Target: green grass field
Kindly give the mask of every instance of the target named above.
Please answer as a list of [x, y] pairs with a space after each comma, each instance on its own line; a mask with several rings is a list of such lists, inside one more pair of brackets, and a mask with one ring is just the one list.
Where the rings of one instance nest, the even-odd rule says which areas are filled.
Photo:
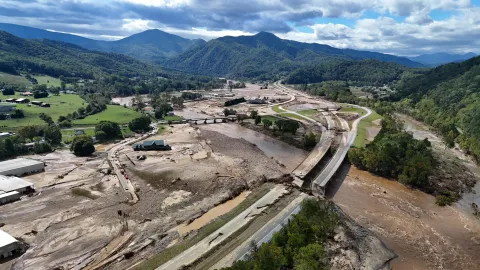
[[309, 116], [319, 113], [317, 110], [313, 109], [310, 109], [306, 110], [298, 111], [298, 113], [306, 116]]
[[352, 106], [346, 107], [347, 106], [343, 107], [342, 107], [340, 111], [341, 112], [357, 113], [358, 114], [361, 116], [367, 113], [366, 112], [366, 111], [360, 108], [354, 107], [350, 107]]
[[61, 86], [61, 82], [60, 79], [49, 76], [43, 75], [35, 75], [37, 76], [33, 76], [36, 80], [37, 78], [38, 85], [46, 84], [49, 87], [59, 87]]
[[[95, 136], [95, 127], [93, 126], [77, 126], [79, 127], [74, 127], [66, 129], [61, 129], [62, 135], [62, 140], [66, 143], [70, 143], [73, 139], [75, 136], [75, 130], [84, 130], [85, 134], [89, 136]], [[134, 132], [129, 129], [127, 125], [121, 125], [120, 127], [123, 135], [126, 136], [124, 135], [134, 134]]]
[[[51, 95], [46, 98], [38, 99], [43, 102], [50, 103], [52, 107], [46, 108], [33, 105], [29, 107], [27, 104], [17, 104], [17, 108], [23, 110], [26, 118], [7, 120], [0, 120], [0, 130], [10, 130], [21, 126], [45, 124], [45, 122], [39, 118], [40, 113], [44, 113], [52, 117], [53, 121], [57, 121], [59, 116], [64, 116], [75, 111], [79, 108], [87, 105], [86, 101], [77, 95], [63, 94], [57, 96]], [[9, 98], [18, 98], [23, 97], [18, 94], [10, 96], [4, 96], [0, 92], [0, 99], [3, 100]], [[31, 101], [35, 99], [32, 97], [28, 97]]]
[[142, 116], [142, 114], [133, 110], [116, 105], [107, 105], [107, 110], [87, 117], [83, 119], [76, 120], [72, 123], [75, 125], [94, 125], [101, 121], [110, 121], [115, 122], [121, 124], [125, 124], [138, 117]]
[[[372, 127], [373, 125], [373, 121], [377, 120], [382, 118], [379, 114], [372, 110], [372, 114], [367, 117], [363, 119], [359, 122], [357, 135], [356, 137], [353, 145], [358, 148], [366, 147], [364, 146], [369, 142], [367, 139], [367, 128]], [[351, 107], [349, 108], [342, 108], [341, 112], [355, 112], [359, 114], [359, 115], [363, 115], [367, 113], [366, 111], [360, 108], [355, 108]]]
[[[70, 143], [73, 139], [75, 137], [74, 132], [75, 134], [75, 129], [73, 128], [71, 129], [65, 129], [61, 130], [62, 136], [62, 141], [66, 143]], [[93, 127], [87, 127], [83, 128], [77, 128], [83, 130], [84, 130], [85, 134], [89, 136], [94, 136], [95, 134], [95, 128]]]
[[30, 87], [32, 86], [31, 82], [26, 79], [25, 77], [21, 76], [14, 75], [0, 72], [0, 82], [4, 82], [10, 85], [17, 85], [23, 87]]
[[277, 113], [279, 113], [286, 112], [284, 110], [280, 108], [280, 105], [276, 105], [272, 107], [272, 110]]
[[278, 117], [270, 115], [264, 115], [262, 116], [261, 117], [262, 121], [264, 120], [262, 119], [267, 119], [271, 121], [272, 121], [273, 124], [276, 120], [280, 119]]
[[280, 113], [282, 114], [278, 114], [283, 117], [296, 119], [299, 120], [306, 120], [306, 119], [298, 115], [290, 113]]

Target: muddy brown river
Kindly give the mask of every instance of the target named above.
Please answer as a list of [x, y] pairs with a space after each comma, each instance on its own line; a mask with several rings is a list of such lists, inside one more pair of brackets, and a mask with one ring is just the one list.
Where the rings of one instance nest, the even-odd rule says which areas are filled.
[[305, 159], [308, 153], [306, 151], [302, 150], [283, 142], [260, 133], [241, 126], [237, 124], [227, 123], [223, 123], [221, 124], [211, 124], [199, 126], [201, 129], [205, 129], [210, 131], [214, 131], [235, 139], [243, 139], [257, 146], [267, 156], [276, 160], [285, 166], [288, 170], [292, 171], [297, 166]]
[[[333, 199], [344, 211], [360, 224], [376, 233], [398, 256], [391, 264], [394, 269], [480, 269], [480, 219], [472, 215], [471, 202], [478, 202], [480, 193], [479, 184], [475, 187], [476, 191], [464, 194], [462, 200], [451, 206], [441, 207], [436, 205], [434, 197], [421, 191], [410, 189], [397, 182], [373, 175], [367, 172], [361, 171], [352, 166], [343, 168], [349, 171], [342, 185]], [[466, 166], [473, 171], [478, 171], [478, 167], [471, 162], [470, 158], [457, 149], [446, 149], [441, 140], [423, 124], [406, 117], [400, 116], [405, 123], [405, 129], [413, 134], [416, 139], [428, 138], [432, 143], [434, 151], [443, 151], [442, 154], [454, 155], [463, 161]]]

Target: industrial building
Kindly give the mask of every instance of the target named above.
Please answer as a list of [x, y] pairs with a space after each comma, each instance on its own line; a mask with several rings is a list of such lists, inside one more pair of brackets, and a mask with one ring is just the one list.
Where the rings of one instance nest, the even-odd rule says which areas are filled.
[[134, 151], [140, 151], [159, 150], [163, 151], [167, 150], [171, 150], [171, 147], [163, 140], [156, 140], [152, 141], [144, 141], [143, 143], [139, 144], [134, 144], [133, 147]]
[[10, 235], [2, 230], [0, 230], [0, 259], [8, 258], [17, 254], [23, 253], [25, 250], [25, 246], [20, 242]]
[[12, 192], [5, 193], [2, 191], [0, 191], [0, 205], [6, 204], [20, 199], [20, 193], [16, 191], [12, 191]]
[[[5, 194], [10, 193], [14, 191], [18, 192], [20, 194], [26, 194], [31, 192], [34, 191], [34, 184], [23, 179], [17, 177], [0, 175], [0, 194]], [[10, 194], [10, 196], [16, 196], [16, 194]]]
[[0, 175], [11, 176], [21, 176], [33, 173], [40, 172], [44, 170], [45, 164], [42, 162], [30, 159], [20, 158], [9, 160], [0, 162]]

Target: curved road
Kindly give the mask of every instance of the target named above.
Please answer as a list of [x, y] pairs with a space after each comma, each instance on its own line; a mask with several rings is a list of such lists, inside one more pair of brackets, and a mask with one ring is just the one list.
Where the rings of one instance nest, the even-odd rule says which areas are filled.
[[[242, 259], [250, 252], [250, 244], [253, 240], [258, 246], [265, 242], [270, 241], [274, 233], [280, 230], [283, 224], [287, 224], [288, 220], [293, 219], [293, 215], [299, 212], [301, 208], [301, 204], [304, 199], [309, 197], [306, 194], [302, 193], [283, 210], [256, 233], [243, 243], [227, 256], [216, 264], [210, 269], [218, 269], [230, 266], [237, 260]], [[364, 109], [368, 113], [354, 121], [350, 130], [350, 131], [342, 133], [342, 141], [341, 145], [327, 165], [312, 183], [312, 191], [315, 191], [314, 185], [324, 184], [328, 183], [340, 166], [354, 141], [357, 134], [359, 122], [370, 115], [373, 112], [368, 108], [354, 105], [355, 107]], [[320, 189], [316, 195], [324, 196], [323, 189]], [[345, 128], [346, 121], [341, 121], [340, 119], [343, 128]]]
[[[229, 266], [235, 261], [244, 257], [249, 251], [250, 244], [252, 240], [259, 244], [270, 241], [274, 233], [280, 230], [285, 223], [292, 218], [294, 214], [300, 211], [302, 201], [309, 196], [303, 193], [272, 219], [259, 230], [227, 256], [216, 264], [212, 269], [217, 269]], [[157, 270], [166, 269], [178, 269], [193, 262], [212, 248], [212, 241], [218, 244], [221, 242], [218, 238], [224, 239], [236, 230], [232, 227], [239, 229], [239, 219], [245, 218], [242, 213], [217, 231], [187, 250], [177, 256], [168, 262], [158, 267]], [[331, 160], [312, 184], [313, 191], [313, 185], [326, 184], [331, 178], [340, 166], [354, 141], [358, 130], [358, 123], [363, 119], [372, 113], [370, 109], [362, 107], [355, 106], [366, 110], [367, 114], [355, 120], [350, 131], [343, 133], [341, 145]], [[296, 94], [309, 98], [311, 97], [303, 93], [297, 93], [297, 91], [281, 86], [276, 81], [275, 85], [290, 95], [291, 100], [275, 105], [282, 105], [294, 101]], [[280, 108], [286, 112], [292, 113], [317, 124], [321, 125], [318, 121], [291, 111]], [[249, 211], [254, 210], [259, 204], [263, 200], [269, 196], [265, 196], [250, 207]], [[321, 192], [317, 195], [323, 196], [323, 190], [318, 190]], [[293, 92], [293, 95], [287, 92]], [[342, 127], [346, 123], [342, 123]]]

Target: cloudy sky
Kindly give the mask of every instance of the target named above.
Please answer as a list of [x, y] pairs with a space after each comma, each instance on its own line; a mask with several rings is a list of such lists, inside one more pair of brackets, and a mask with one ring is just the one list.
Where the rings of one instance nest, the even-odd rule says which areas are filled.
[[260, 31], [274, 32], [279, 37], [293, 40], [326, 44], [341, 48], [350, 48], [376, 51], [401, 55], [414, 55], [423, 53], [440, 52], [462, 53], [471, 51], [480, 54], [480, 0], [293, 0], [0, 0], [0, 22], [18, 24], [80, 35], [94, 39], [113, 40], [149, 29], [156, 28], [188, 38], [202, 38], [206, 40], [227, 35], [250, 35]]

